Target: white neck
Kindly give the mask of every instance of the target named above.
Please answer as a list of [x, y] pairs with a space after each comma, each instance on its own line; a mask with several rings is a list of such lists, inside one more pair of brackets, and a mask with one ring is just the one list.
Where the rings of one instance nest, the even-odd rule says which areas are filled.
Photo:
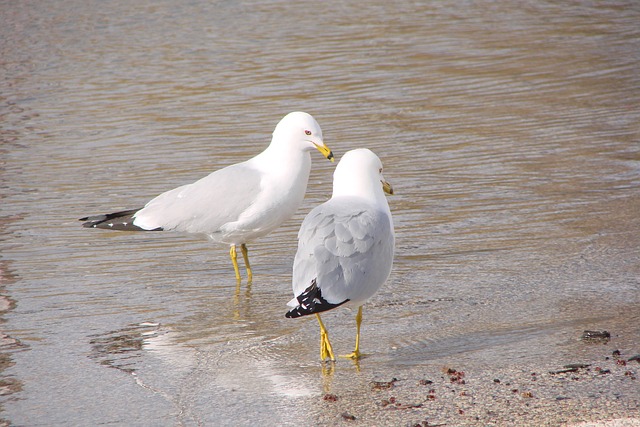
[[343, 177], [342, 178], [338, 172], [338, 176], [334, 176], [333, 192], [332, 197], [340, 197], [344, 196], [351, 197], [356, 197], [368, 200], [373, 203], [380, 204], [389, 210], [388, 203], [382, 187], [382, 183], [379, 179], [370, 177], [363, 176], [349, 177], [350, 178]]
[[264, 151], [249, 161], [254, 163], [256, 167], [262, 170], [267, 170], [282, 176], [286, 175], [295, 176], [300, 173], [308, 176], [311, 166], [311, 158], [308, 150], [300, 149], [300, 146], [293, 142], [288, 143], [282, 140], [274, 141], [276, 135], [270, 144]]

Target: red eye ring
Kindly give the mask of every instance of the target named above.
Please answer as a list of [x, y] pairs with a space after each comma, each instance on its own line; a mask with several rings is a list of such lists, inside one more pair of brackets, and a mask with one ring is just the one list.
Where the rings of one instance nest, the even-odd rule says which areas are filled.
[[307, 135], [311, 135], [312, 132], [308, 130], [305, 130], [305, 134]]

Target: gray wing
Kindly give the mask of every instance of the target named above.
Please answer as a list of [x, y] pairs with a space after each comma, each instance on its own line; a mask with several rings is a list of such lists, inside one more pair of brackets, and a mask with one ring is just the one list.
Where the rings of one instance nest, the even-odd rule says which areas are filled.
[[348, 299], [355, 302], [361, 303], [372, 296], [386, 280], [391, 270], [393, 255], [394, 238], [390, 218], [387, 213], [365, 202], [348, 199], [333, 199], [313, 209], [303, 222], [298, 237], [299, 241], [297, 254], [294, 261], [293, 282], [294, 295], [298, 296], [306, 290], [315, 279], [324, 299], [330, 304], [338, 304]]
[[219, 170], [193, 183], [165, 192], [148, 202], [146, 206], [135, 214], [135, 224], [147, 228], [155, 228], [160, 227], [165, 230], [183, 231], [193, 233], [213, 233], [226, 223], [236, 221], [240, 215], [253, 203], [260, 193], [261, 173], [242, 162]]

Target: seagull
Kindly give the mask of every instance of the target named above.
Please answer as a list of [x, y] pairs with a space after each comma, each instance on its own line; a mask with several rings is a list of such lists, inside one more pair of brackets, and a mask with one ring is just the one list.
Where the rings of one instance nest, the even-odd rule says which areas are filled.
[[262, 152], [249, 160], [222, 168], [197, 181], [160, 194], [141, 208], [81, 218], [84, 227], [118, 230], [143, 231], [174, 231], [207, 235], [213, 242], [230, 244], [230, 255], [237, 281], [241, 281], [236, 248], [239, 244], [244, 259], [249, 283], [253, 280], [246, 244], [271, 232], [294, 214], [304, 198], [311, 166], [310, 150], [316, 149], [333, 163], [334, 159], [332, 151], [324, 144], [321, 128], [312, 116], [303, 112], [293, 112], [286, 115], [275, 127], [270, 145]]
[[294, 297], [287, 305], [293, 308], [284, 315], [291, 318], [314, 314], [319, 322], [321, 338], [320, 352], [321, 360], [329, 359], [335, 361], [333, 350], [325, 327], [319, 313], [344, 305], [357, 307], [355, 351], [345, 357], [357, 360], [361, 357], [360, 348], [360, 328], [362, 320], [362, 305], [377, 292], [390, 275], [393, 261], [395, 236], [392, 218], [385, 194], [393, 194], [392, 186], [383, 178], [381, 160], [369, 149], [357, 149], [346, 152], [334, 171], [333, 190], [331, 199], [313, 209], [304, 219], [298, 234], [298, 249], [294, 259], [292, 280]]

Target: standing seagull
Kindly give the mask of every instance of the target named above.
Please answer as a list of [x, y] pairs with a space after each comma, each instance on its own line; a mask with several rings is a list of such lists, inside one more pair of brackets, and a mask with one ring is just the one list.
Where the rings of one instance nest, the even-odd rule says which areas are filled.
[[359, 348], [362, 316], [362, 305], [378, 291], [390, 275], [394, 253], [394, 227], [389, 207], [384, 193], [393, 194], [392, 186], [383, 179], [381, 160], [369, 149], [357, 149], [348, 152], [343, 156], [334, 172], [333, 191], [331, 199], [313, 209], [304, 220], [298, 235], [299, 243], [293, 266], [293, 292], [295, 297], [287, 304], [293, 308], [285, 314], [288, 319], [316, 313], [321, 335], [321, 359], [335, 360], [327, 331], [318, 313], [346, 304], [357, 307], [356, 324], [357, 328], [355, 350], [345, 357], [358, 360], [361, 355]]
[[304, 198], [311, 166], [310, 151], [315, 148], [333, 162], [334, 158], [330, 149], [324, 144], [321, 128], [312, 116], [303, 112], [291, 112], [276, 125], [270, 145], [262, 152], [249, 160], [220, 169], [197, 181], [174, 189], [161, 194], [147, 203], [143, 208], [81, 218], [84, 227], [120, 230], [143, 231], [174, 231], [205, 234], [213, 241], [230, 245], [230, 254], [237, 281], [241, 280], [237, 259], [236, 245], [240, 245], [247, 271], [248, 283], [252, 278], [246, 243], [268, 234], [292, 216]]

